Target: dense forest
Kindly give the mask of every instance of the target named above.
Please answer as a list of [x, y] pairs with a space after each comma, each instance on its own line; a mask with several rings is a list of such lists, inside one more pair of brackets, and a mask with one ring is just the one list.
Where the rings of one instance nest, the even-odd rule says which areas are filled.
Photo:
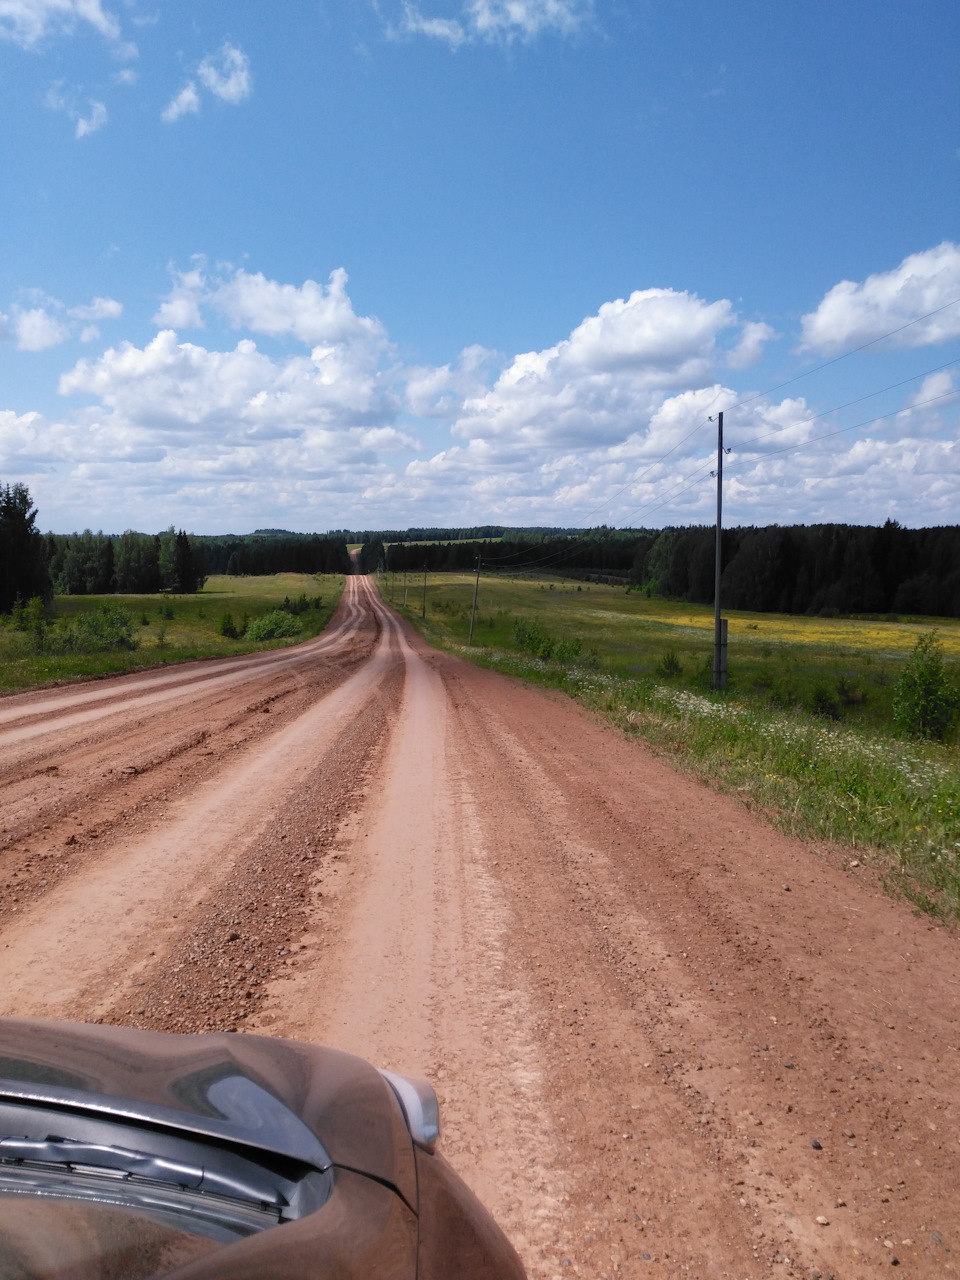
[[208, 573], [260, 575], [282, 572], [323, 573], [353, 573], [345, 539], [339, 535], [296, 534], [280, 530], [259, 530], [251, 535], [200, 536], [195, 539], [204, 556]]
[[164, 590], [193, 594], [203, 585], [207, 572], [203, 551], [198, 539], [171, 527], [162, 534], [150, 535], [130, 531], [114, 536], [89, 531], [70, 535], [47, 534], [43, 540], [50, 589], [59, 594], [85, 595], [115, 593], [154, 593]]
[[327, 536], [342, 537], [347, 544], [378, 542], [386, 544], [413, 542], [495, 540], [505, 537], [518, 542], [539, 541], [546, 536], [550, 537], [581, 534], [582, 530], [570, 527], [543, 527], [511, 528], [499, 525], [484, 525], [468, 527], [417, 527], [404, 530], [334, 530]]
[[[960, 526], [911, 530], [889, 520], [881, 527], [839, 525], [743, 527], [723, 531], [721, 597], [726, 608], [772, 612], [835, 615], [839, 613], [906, 614], [960, 617]], [[385, 554], [385, 567], [395, 571], [470, 571], [482, 555], [484, 570], [554, 572], [576, 578], [617, 583], [673, 598], [707, 604], [714, 599], [715, 531], [707, 526], [645, 531], [595, 530], [574, 538], [543, 538], [541, 542], [453, 543], [442, 545], [390, 545]]]
[[81, 533], [40, 535], [35, 528], [36, 512], [23, 485], [0, 489], [0, 612], [9, 612], [15, 600], [55, 594], [86, 595], [120, 593], [197, 592], [211, 573], [262, 575], [280, 572], [348, 573], [353, 571], [345, 543], [341, 539], [276, 531], [259, 531], [253, 535], [205, 537], [174, 530], [173, 525], [160, 535], [129, 531], [117, 536], [86, 530]]
[[[593, 530], [509, 529], [499, 526], [371, 532], [338, 531], [324, 536], [264, 528], [247, 535], [196, 536], [170, 527], [161, 534], [121, 533], [40, 534], [29, 492], [23, 484], [0, 485], [0, 613], [9, 613], [16, 601], [61, 594], [196, 592], [210, 573], [261, 575], [281, 572], [330, 573], [372, 572], [381, 567], [394, 572], [470, 571], [480, 556], [486, 571], [556, 573], [575, 578], [617, 584], [680, 600], [708, 604], [714, 599], [715, 537], [713, 528], [698, 526], [652, 530], [598, 528]], [[910, 530], [889, 519], [882, 527], [840, 525], [741, 527], [723, 531], [721, 596], [725, 608], [754, 611], [813, 614], [910, 614], [960, 618], [960, 525]], [[355, 564], [348, 555], [347, 540], [360, 544]]]

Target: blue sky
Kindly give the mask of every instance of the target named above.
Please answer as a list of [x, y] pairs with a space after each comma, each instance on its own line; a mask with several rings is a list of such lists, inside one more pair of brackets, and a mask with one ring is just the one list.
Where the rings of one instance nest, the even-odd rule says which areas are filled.
[[724, 409], [730, 454], [724, 510], [732, 523], [818, 521], [956, 523], [960, 504], [960, 268], [960, 12], [953, 3], [730, 3], [591, 0], [366, 0], [144, 4], [139, 0], [0, 0], [3, 252], [0, 258], [0, 481], [26, 480], [46, 528], [156, 529], [172, 523], [199, 532], [452, 524], [665, 524], [712, 520], [710, 415]]

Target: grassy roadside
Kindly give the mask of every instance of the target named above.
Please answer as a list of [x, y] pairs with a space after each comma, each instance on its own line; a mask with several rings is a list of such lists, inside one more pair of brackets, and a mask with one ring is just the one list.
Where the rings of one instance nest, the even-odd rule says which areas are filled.
[[[340, 600], [345, 580], [341, 575], [314, 575], [289, 573], [260, 577], [212, 576], [195, 596], [130, 595], [54, 597], [53, 612], [54, 622], [67, 623], [104, 605], [121, 605], [135, 620], [135, 648], [92, 653], [38, 654], [31, 652], [27, 636], [7, 626], [0, 629], [0, 693], [26, 689], [77, 678], [89, 678], [198, 659], [286, 646], [315, 636], [327, 625]], [[219, 633], [222, 616], [229, 612], [238, 625], [245, 614], [252, 620], [278, 608], [287, 597], [294, 602], [302, 595], [321, 600], [320, 608], [311, 608], [298, 615], [300, 633], [292, 638], [258, 642], [246, 638], [232, 639]]]
[[[422, 583], [408, 583], [408, 608], [402, 608], [402, 591], [393, 590], [394, 603], [432, 644], [508, 673], [567, 692], [630, 734], [644, 738], [659, 754], [762, 812], [781, 830], [848, 848], [848, 857], [875, 867], [890, 890], [902, 893], [923, 910], [951, 922], [960, 919], [960, 751], [959, 746], [898, 740], [892, 733], [891, 691], [918, 634], [931, 630], [932, 620], [814, 619], [793, 616], [729, 614], [731, 687], [723, 694], [710, 693], [707, 669], [712, 644], [712, 610], [643, 598], [616, 588], [543, 580], [481, 578], [473, 649], [465, 648], [474, 586], [469, 575], [436, 575], [428, 581], [426, 619], [420, 618]], [[563, 662], [516, 649], [516, 619], [538, 625], [561, 655], [579, 644], [579, 654]], [[953, 676], [960, 674], [960, 624], [936, 621]], [[390, 602], [391, 582], [383, 580], [380, 593]]]

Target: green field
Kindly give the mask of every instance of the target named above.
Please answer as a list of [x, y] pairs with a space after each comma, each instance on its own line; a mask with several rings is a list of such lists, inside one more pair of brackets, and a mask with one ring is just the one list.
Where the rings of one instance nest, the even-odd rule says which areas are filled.
[[[31, 636], [6, 625], [0, 630], [0, 691], [7, 692], [70, 679], [102, 675], [201, 658], [280, 647], [317, 635], [329, 621], [343, 592], [344, 578], [340, 575], [288, 574], [259, 577], [212, 576], [196, 595], [173, 596], [159, 595], [56, 596], [51, 612], [55, 628], [103, 605], [122, 605], [135, 620], [136, 648], [91, 653], [49, 654], [32, 652]], [[322, 601], [320, 609], [311, 608], [297, 616], [302, 630], [296, 638], [259, 642], [219, 635], [220, 620], [228, 611], [239, 626], [245, 614], [252, 620], [277, 608], [287, 598], [294, 602], [302, 595]]]
[[[402, 577], [382, 576], [379, 589], [431, 642], [491, 667], [566, 691], [687, 769], [769, 815], [780, 828], [851, 850], [846, 857], [874, 864], [890, 887], [906, 894], [922, 908], [948, 919], [960, 919], [960, 752], [955, 738], [944, 744], [896, 738], [892, 710], [894, 686], [919, 635], [938, 629], [948, 673], [960, 684], [960, 622], [934, 619], [830, 619], [729, 612], [729, 687], [722, 695], [708, 689], [713, 640], [713, 609], [647, 598], [637, 592], [561, 579], [481, 576], [473, 650], [466, 649], [474, 582], [472, 574], [437, 574], [428, 578], [426, 619], [421, 619], [422, 577], [408, 576], [408, 608], [402, 609]], [[549, 659], [519, 650], [516, 639], [519, 618], [533, 636], [546, 636]]]

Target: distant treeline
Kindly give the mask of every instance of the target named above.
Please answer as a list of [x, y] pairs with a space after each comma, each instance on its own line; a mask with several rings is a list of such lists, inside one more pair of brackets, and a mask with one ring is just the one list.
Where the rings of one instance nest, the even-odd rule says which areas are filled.
[[493, 540], [507, 537], [519, 542], [540, 542], [543, 538], [582, 533], [582, 529], [557, 527], [510, 528], [498, 525], [484, 525], [469, 527], [420, 527], [403, 530], [367, 530], [363, 531], [343, 530], [332, 531], [328, 537], [342, 537], [347, 544], [426, 542]]
[[[578, 579], [609, 582], [696, 603], [711, 603], [714, 596], [714, 531], [710, 526], [643, 530], [510, 529], [494, 525], [462, 529], [426, 528], [378, 533], [341, 531], [324, 536], [264, 528], [248, 535], [195, 536], [171, 527], [161, 534], [39, 534], [29, 492], [23, 484], [0, 485], [0, 613], [9, 613], [17, 599], [48, 598], [54, 592], [74, 595], [197, 591], [210, 573], [263, 575], [281, 572], [328, 573], [372, 572], [384, 564], [390, 571], [470, 571], [481, 555], [485, 570], [557, 573]], [[724, 607], [750, 611], [819, 614], [917, 614], [960, 618], [960, 526], [908, 530], [890, 519], [881, 527], [839, 525], [744, 527], [723, 531], [721, 592]], [[361, 544], [354, 563], [347, 552], [347, 541]]]
[[348, 574], [354, 572], [345, 541], [340, 535], [323, 537], [315, 534], [297, 534], [270, 530], [244, 536], [197, 537], [196, 542], [203, 552], [208, 572], [235, 575], [262, 575], [286, 572]]
[[265, 575], [281, 572], [326, 573], [348, 573], [353, 572], [345, 542], [331, 538], [267, 531], [245, 536], [212, 536], [190, 535], [170, 528], [164, 534], [152, 535], [128, 531], [120, 535], [86, 532], [66, 535], [47, 534], [43, 540], [50, 586], [57, 594], [155, 593], [164, 590], [186, 593], [196, 592], [210, 574]]
[[[723, 533], [721, 595], [726, 608], [754, 611], [835, 615], [839, 613], [908, 614], [960, 617], [960, 526], [911, 530], [889, 520], [881, 527], [838, 525], [731, 528]], [[481, 554], [485, 570], [552, 572], [580, 579], [618, 583], [677, 599], [706, 604], [714, 599], [715, 532], [706, 526], [647, 531], [596, 531], [578, 538], [547, 538], [536, 544], [508, 540], [420, 546], [392, 545], [385, 550], [385, 567], [397, 571], [469, 571]]]
[[162, 534], [152, 535], [128, 531], [120, 535], [108, 535], [87, 530], [79, 534], [60, 535], [49, 533], [43, 539], [49, 589], [59, 594], [84, 595], [118, 593], [154, 593], [164, 590], [193, 594], [203, 585], [207, 572], [203, 550], [197, 539], [171, 527]]

